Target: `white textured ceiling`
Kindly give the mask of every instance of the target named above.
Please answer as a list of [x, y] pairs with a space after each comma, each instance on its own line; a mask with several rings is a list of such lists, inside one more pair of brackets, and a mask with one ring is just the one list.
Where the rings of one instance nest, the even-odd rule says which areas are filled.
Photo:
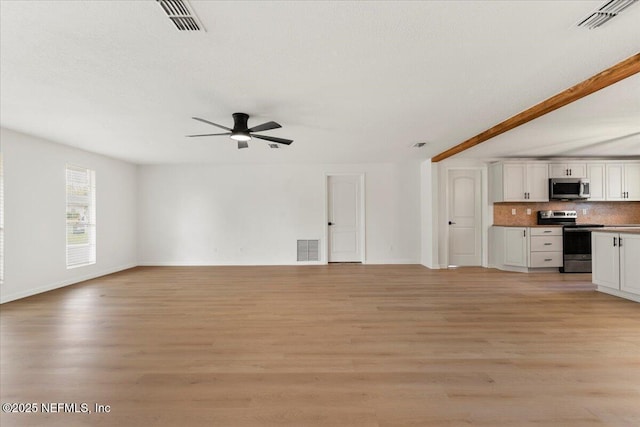
[[[190, 1], [208, 32], [178, 33], [155, 1], [38, 1], [0, 1], [0, 117], [2, 126], [137, 163], [196, 162], [366, 162], [396, 161], [412, 157], [428, 158], [577, 83], [640, 51], [640, 5], [635, 5], [598, 30], [576, 29], [575, 23], [603, 2], [586, 1], [272, 2], [232, 2]], [[229, 126], [234, 112], [248, 112], [250, 126], [274, 119], [284, 128], [263, 133], [296, 140], [289, 148], [269, 149], [263, 141], [251, 141], [248, 150], [237, 150], [233, 141], [225, 137], [190, 139], [183, 135], [218, 131], [189, 117], [196, 116]], [[581, 118], [568, 115], [567, 120], [540, 122], [547, 149], [526, 152], [536, 156], [553, 155], [556, 143], [568, 145]], [[606, 124], [579, 135], [586, 146], [599, 140], [621, 136]], [[528, 143], [506, 139], [509, 133], [503, 135], [505, 155], [515, 156]], [[610, 106], [628, 102], [637, 114], [637, 99], [621, 90], [620, 99], [606, 102]], [[420, 150], [409, 148], [413, 143], [427, 141], [428, 145]], [[608, 155], [627, 155], [610, 146]], [[486, 155], [501, 155], [499, 148]]]
[[628, 78], [559, 109], [491, 139], [460, 154], [459, 157], [472, 158], [526, 157], [544, 158], [549, 157], [609, 157], [613, 156], [640, 157], [640, 73]]

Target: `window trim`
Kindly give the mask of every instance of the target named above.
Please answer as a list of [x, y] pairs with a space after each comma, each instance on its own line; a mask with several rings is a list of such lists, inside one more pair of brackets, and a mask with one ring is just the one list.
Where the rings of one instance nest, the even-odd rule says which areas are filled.
[[[66, 270], [97, 264], [97, 248], [96, 191], [96, 173], [94, 169], [68, 163], [65, 166], [65, 244]], [[69, 243], [69, 228], [70, 224], [68, 219], [69, 207], [74, 205], [77, 206], [87, 206], [89, 212], [91, 217], [83, 225], [86, 227], [92, 227], [93, 231], [89, 233], [89, 243]], [[68, 175], [70, 170], [80, 170], [89, 174], [89, 195], [90, 201], [88, 205], [69, 202], [69, 190], [70, 184]], [[85, 262], [69, 264], [69, 248], [89, 247], [89, 260]]]

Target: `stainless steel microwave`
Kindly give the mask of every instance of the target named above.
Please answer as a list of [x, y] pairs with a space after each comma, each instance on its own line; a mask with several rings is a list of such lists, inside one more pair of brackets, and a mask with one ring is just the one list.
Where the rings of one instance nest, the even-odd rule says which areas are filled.
[[549, 181], [549, 198], [553, 200], [565, 200], [586, 199], [590, 198], [590, 184], [588, 179], [584, 178], [551, 178]]

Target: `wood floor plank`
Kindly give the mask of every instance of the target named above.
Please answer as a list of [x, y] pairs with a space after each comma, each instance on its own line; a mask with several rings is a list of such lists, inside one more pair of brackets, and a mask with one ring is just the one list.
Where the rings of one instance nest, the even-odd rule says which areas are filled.
[[63, 425], [120, 426], [444, 426], [455, 425], [502, 426], [640, 426], [640, 304], [596, 292], [588, 274], [519, 274], [479, 268], [432, 270], [413, 265], [348, 265], [285, 267], [140, 267], [0, 306], [0, 400], [4, 402], [85, 402], [111, 405], [109, 414], [0, 414], [1, 426]]

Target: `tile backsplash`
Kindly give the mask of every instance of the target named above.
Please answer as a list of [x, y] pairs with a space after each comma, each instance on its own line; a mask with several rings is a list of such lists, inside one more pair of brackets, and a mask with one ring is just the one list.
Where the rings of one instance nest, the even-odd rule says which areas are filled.
[[[552, 202], [528, 203], [505, 202], [494, 204], [494, 225], [528, 226], [537, 224], [537, 210], [575, 210], [578, 214], [577, 223], [595, 223], [609, 225], [632, 224], [640, 224], [640, 202], [575, 202], [556, 201]], [[512, 216], [512, 209], [516, 209], [516, 214]], [[527, 209], [531, 209], [531, 215], [527, 215]], [[586, 214], [583, 214], [583, 209], [586, 209]]]

